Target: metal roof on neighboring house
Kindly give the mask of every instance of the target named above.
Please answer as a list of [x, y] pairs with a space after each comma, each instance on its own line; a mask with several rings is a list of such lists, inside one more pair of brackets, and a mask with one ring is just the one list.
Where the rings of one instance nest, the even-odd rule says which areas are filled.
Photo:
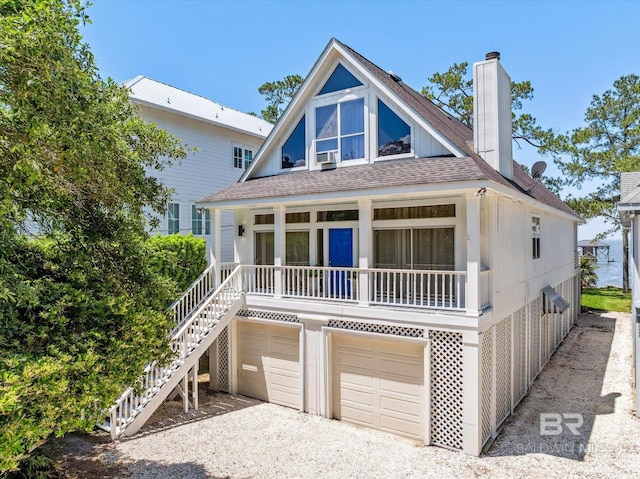
[[177, 113], [189, 117], [197, 119], [226, 128], [263, 138], [267, 136], [273, 127], [272, 124], [259, 118], [219, 104], [209, 99], [143, 76], [138, 76], [130, 80], [123, 82], [123, 86], [130, 90], [130, 99], [134, 102]]

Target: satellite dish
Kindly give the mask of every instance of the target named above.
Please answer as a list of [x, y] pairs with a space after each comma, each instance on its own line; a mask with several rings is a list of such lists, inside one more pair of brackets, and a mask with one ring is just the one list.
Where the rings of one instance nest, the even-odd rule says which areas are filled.
[[542, 175], [545, 170], [547, 166], [544, 161], [537, 161], [532, 167], [531, 171], [531, 175], [535, 180], [534, 184], [531, 186], [527, 192], [528, 194], [532, 194], [536, 186], [540, 183]]
[[546, 169], [547, 165], [544, 161], [537, 161], [533, 166], [531, 171], [531, 175], [534, 179], [539, 180], [541, 179], [542, 175]]

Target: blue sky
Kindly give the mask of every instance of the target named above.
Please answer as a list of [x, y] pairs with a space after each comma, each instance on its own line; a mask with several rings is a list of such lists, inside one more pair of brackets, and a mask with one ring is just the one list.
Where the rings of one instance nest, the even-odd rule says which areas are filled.
[[[305, 76], [331, 37], [336, 37], [384, 69], [397, 72], [408, 85], [419, 91], [434, 72], [444, 71], [455, 62], [483, 60], [486, 52], [501, 51], [501, 62], [514, 81], [530, 80], [535, 90], [533, 99], [524, 108], [536, 117], [540, 125], [563, 132], [583, 125], [583, 116], [593, 94], [599, 94], [611, 87], [615, 79], [630, 73], [640, 74], [640, 2], [634, 0], [618, 1], [384, 1], [380, 0], [324, 1], [228, 1], [94, 0], [88, 12], [93, 23], [82, 30], [103, 76], [122, 81], [141, 74], [203, 96], [241, 111], [258, 112], [264, 107], [264, 100], [257, 90], [262, 83], [296, 73]], [[599, 221], [580, 227], [579, 239], [591, 238], [605, 228]], [[540, 158], [532, 150], [514, 150], [515, 159], [530, 166]], [[558, 174], [551, 165], [547, 173]]]

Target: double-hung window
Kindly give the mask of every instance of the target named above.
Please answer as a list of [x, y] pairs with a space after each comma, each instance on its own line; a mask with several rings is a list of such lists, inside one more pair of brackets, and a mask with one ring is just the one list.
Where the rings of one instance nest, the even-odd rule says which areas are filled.
[[342, 161], [365, 158], [365, 132], [364, 109], [364, 98], [358, 99], [322, 106], [316, 108], [316, 155], [333, 152], [334, 155]]
[[540, 250], [540, 217], [536, 216], [532, 216], [532, 257], [534, 260], [540, 258], [541, 251]]
[[192, 234], [196, 235], [200, 235], [204, 234], [209, 235], [210, 233], [210, 213], [208, 209], [203, 210], [199, 210], [196, 205], [192, 205]]
[[174, 234], [179, 233], [179, 225], [180, 221], [179, 212], [179, 203], [169, 203], [167, 209], [167, 234]]
[[252, 150], [239, 146], [233, 146], [233, 164], [234, 168], [243, 169], [247, 169], [253, 158], [253, 154]]

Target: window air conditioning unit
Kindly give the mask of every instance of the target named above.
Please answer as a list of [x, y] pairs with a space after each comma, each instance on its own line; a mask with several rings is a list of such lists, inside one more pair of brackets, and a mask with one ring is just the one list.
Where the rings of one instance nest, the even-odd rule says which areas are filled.
[[316, 154], [316, 164], [320, 165], [335, 164], [338, 154], [338, 150], [322, 152]]

